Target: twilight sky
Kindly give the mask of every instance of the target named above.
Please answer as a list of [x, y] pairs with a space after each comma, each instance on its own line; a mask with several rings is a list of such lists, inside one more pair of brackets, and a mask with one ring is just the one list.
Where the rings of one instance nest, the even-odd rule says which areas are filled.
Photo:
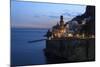
[[47, 3], [31, 2], [24, 2], [16, 1], [12, 0], [11, 3], [11, 27], [24, 28], [50, 28], [54, 25], [58, 23], [56, 22], [59, 22], [59, 16], [62, 15], [64, 16], [64, 21], [66, 22], [70, 20], [77, 15], [80, 15], [84, 13], [85, 11], [86, 6], [84, 5], [79, 5], [63, 4], [59, 4]]

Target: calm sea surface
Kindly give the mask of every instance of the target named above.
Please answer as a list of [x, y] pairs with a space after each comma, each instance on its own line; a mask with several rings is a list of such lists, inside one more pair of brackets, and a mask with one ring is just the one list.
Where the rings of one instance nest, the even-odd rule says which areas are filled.
[[[58, 59], [57, 57], [57, 59], [51, 58], [49, 56], [49, 58], [45, 56], [43, 49], [45, 48], [46, 44], [45, 45], [45, 41], [46, 40], [37, 42], [31, 43], [28, 42], [31, 41], [45, 39], [44, 35], [45, 35], [48, 29], [27, 29], [23, 28], [25, 29], [19, 28], [12, 28], [11, 31], [11, 64], [12, 66], [31, 65], [47, 64], [50, 63], [64, 63], [68, 61], [62, 58]], [[88, 41], [88, 43], [84, 41], [85, 42], [74, 40], [72, 43], [72, 45], [81, 44], [87, 45], [89, 44], [92, 46], [88, 47], [90, 46], [86, 47], [90, 50], [87, 50], [89, 51], [88, 53], [90, 54], [88, 54], [90, 57], [91, 59], [91, 55], [94, 60], [95, 55], [94, 57], [95, 53], [95, 47], [94, 49], [95, 44], [95, 40], [94, 39], [90, 41]], [[86, 54], [85, 54], [84, 57], [86, 56], [87, 58], [87, 53], [86, 51], [87, 49], [86, 50], [82, 50], [79, 48], [80, 52], [81, 51], [82, 55], [84, 51]]]
[[28, 43], [28, 41], [36, 40], [45, 38], [43, 36], [46, 34], [47, 30], [48, 29], [26, 29], [16, 28], [12, 28], [11, 31], [11, 65], [28, 65], [41, 64], [45, 64], [46, 63], [45, 59], [46, 61], [45, 56], [43, 50], [45, 47], [45, 41], [43, 41], [32, 43]]

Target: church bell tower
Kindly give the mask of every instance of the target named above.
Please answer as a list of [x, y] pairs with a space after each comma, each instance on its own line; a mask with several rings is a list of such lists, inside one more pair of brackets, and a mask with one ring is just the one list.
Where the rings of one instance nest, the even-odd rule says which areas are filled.
[[63, 16], [61, 14], [60, 19], [60, 26], [64, 26]]

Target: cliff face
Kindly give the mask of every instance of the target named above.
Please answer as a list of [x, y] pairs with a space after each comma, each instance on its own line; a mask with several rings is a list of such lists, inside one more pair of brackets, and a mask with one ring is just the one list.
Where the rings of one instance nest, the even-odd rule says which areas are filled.
[[90, 34], [95, 34], [95, 6], [87, 6], [86, 9], [85, 13], [83, 15], [77, 16], [71, 20], [74, 21], [72, 20], [78, 21], [79, 24], [83, 23], [82, 22], [82, 20], [86, 19], [84, 18], [89, 18], [89, 20], [86, 20], [86, 24], [81, 28], [80, 32], [83, 32], [87, 34], [87, 35]]
[[91, 17], [90, 18], [90, 19], [91, 20], [87, 21], [85, 26], [83, 26], [82, 30], [86, 31], [85, 32], [85, 33], [90, 34], [95, 34], [95, 6], [87, 6], [86, 11], [82, 16], [85, 18]]
[[75, 40], [46, 40], [46, 45], [47, 43], [45, 51], [46, 53], [47, 58], [45, 59], [50, 59], [48, 60], [52, 59], [51, 62], [49, 60], [48, 62], [52, 63], [52, 61], [56, 61], [55, 57], [58, 59], [62, 58], [61, 59], [63, 60], [57, 60], [57, 62], [66, 62], [75, 61], [73, 62], [78, 61], [94, 61], [95, 59], [95, 47], [94, 49], [95, 45], [95, 40], [94, 39], [84, 40], [77, 40], [73, 39]]

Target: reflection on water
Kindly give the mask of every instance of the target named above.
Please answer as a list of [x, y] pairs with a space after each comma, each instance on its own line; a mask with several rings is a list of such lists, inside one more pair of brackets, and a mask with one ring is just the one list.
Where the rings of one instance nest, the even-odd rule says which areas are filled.
[[[68, 59], [73, 60], [69, 58], [62, 58], [55, 56], [52, 54], [48, 55], [50, 54], [46, 54], [43, 50], [44, 50], [45, 47], [46, 49], [45, 40], [43, 41], [32, 43], [28, 43], [28, 41], [41, 39], [45, 38], [43, 37], [47, 31], [47, 29], [19, 29], [21, 28], [17, 29], [13, 29], [12, 27], [11, 36], [11, 65], [30, 65], [45, 64], [58, 63], [62, 63], [67, 62], [70, 60]], [[75, 52], [73, 52], [73, 49], [78, 50], [76, 53], [79, 53], [80, 52], [86, 56], [87, 59], [87, 57], [91, 58], [91, 55], [93, 59], [94, 52], [94, 46], [87, 46], [90, 48], [86, 49], [88, 48], [84, 48], [89, 51], [90, 54], [88, 55], [90, 56], [86, 55], [88, 54], [88, 52], [86, 52], [85, 53], [87, 53], [87, 54], [82, 53], [80, 50], [79, 52], [79, 49], [81, 48], [76, 48], [78, 49], [74, 48], [76, 47], [76, 43], [78, 45], [82, 44], [80, 45], [85, 45], [89, 44], [91, 45], [95, 43], [93, 42], [89, 42], [89, 43], [77, 41], [78, 40], [74, 41], [73, 41], [71, 45], [73, 45], [73, 47], [68, 46], [70, 47], [68, 48], [71, 48], [72, 52], [73, 53], [75, 53]], [[93, 50], [91, 50], [92, 48]], [[71, 53], [71, 52], [68, 52], [70, 53]]]

